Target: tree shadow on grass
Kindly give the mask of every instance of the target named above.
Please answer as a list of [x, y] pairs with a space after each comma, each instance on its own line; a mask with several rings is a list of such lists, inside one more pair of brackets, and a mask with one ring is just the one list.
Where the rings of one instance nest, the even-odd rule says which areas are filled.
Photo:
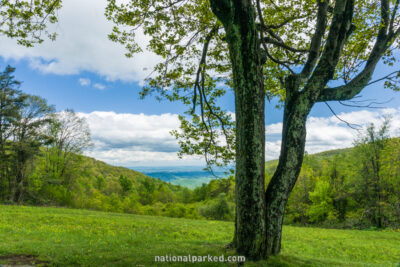
[[0, 265], [5, 264], [3, 265], [17, 266], [21, 265], [26, 266], [48, 266], [48, 262], [44, 261], [38, 259], [37, 256], [33, 255], [16, 254], [14, 255], [0, 255]]

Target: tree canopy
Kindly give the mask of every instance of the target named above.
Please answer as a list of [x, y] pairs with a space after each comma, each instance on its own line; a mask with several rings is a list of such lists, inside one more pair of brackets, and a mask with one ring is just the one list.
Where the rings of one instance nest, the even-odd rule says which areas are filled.
[[[162, 0], [152, 1], [141, 1], [135, 0], [124, 2], [110, 0], [105, 15], [116, 24], [109, 38], [126, 46], [128, 58], [145, 49], [150, 50], [164, 59], [154, 69], [141, 93], [143, 97], [156, 91], [158, 97], [181, 101], [188, 106], [187, 115], [193, 116], [180, 117], [182, 124], [181, 131], [173, 133], [180, 141], [182, 153], [189, 154], [210, 155], [209, 163], [228, 163], [234, 161], [234, 137], [234, 126], [231, 115], [216, 105], [217, 98], [233, 87], [232, 70], [227, 42], [226, 30], [212, 11], [212, 1]], [[286, 96], [285, 80], [292, 74], [296, 74], [300, 77], [299, 92], [307, 85], [307, 80], [316, 69], [316, 65], [319, 61], [320, 71], [323, 64], [332, 65], [333, 76], [324, 80], [344, 85], [336, 88], [326, 88], [317, 101], [345, 100], [338, 95], [339, 90], [348, 100], [360, 91], [354, 89], [359, 84], [368, 85], [371, 74], [371, 64], [366, 66], [368, 59], [381, 59], [378, 55], [372, 55], [379, 45], [384, 51], [382, 57], [385, 64], [393, 67], [396, 60], [393, 52], [399, 48], [399, 42], [396, 38], [399, 34], [398, 1], [352, 1], [351, 11], [348, 15], [349, 24], [328, 32], [328, 25], [335, 25], [333, 20], [346, 19], [344, 13], [338, 14], [346, 1], [329, 1], [300, 0], [296, 1], [257, 1], [256, 9], [263, 66], [263, 80], [267, 100], [277, 96], [283, 102]], [[398, 68], [386, 77], [385, 86], [397, 90]], [[142, 31], [151, 40], [145, 45], [135, 38], [138, 31]], [[373, 42], [378, 34], [381, 40], [380, 44]], [[225, 143], [220, 137], [226, 134]], [[228, 12], [227, 6], [222, 12]], [[231, 1], [221, 1], [226, 4]], [[226, 161], [217, 161], [222, 158]], [[380, 27], [385, 22], [385, 27]]]
[[11, 38], [16, 38], [19, 44], [29, 47], [33, 46], [34, 44], [43, 42], [44, 35], [53, 41], [56, 37], [56, 33], [49, 32], [47, 28], [49, 24], [53, 24], [58, 21], [57, 12], [61, 7], [61, 0], [37, 0], [33, 1], [9, 0], [0, 0], [0, 34], [4, 35]]
[[[223, 165], [235, 160], [236, 166], [236, 220], [233, 244], [239, 252], [252, 259], [260, 259], [280, 252], [283, 217], [288, 199], [300, 173], [304, 155], [307, 117], [315, 103], [350, 100], [369, 84], [379, 61], [393, 67], [396, 60], [394, 53], [399, 47], [398, 37], [400, 32], [399, 0], [362, 1], [358, 0], [344, 0], [328, 1], [324, 0], [272, 1], [227, 0], [193, 1], [186, 0], [168, 1], [164, 0], [119, 2], [110, 0], [105, 15], [116, 24], [109, 38], [126, 46], [128, 58], [142, 49], [135, 38], [136, 31], [141, 30], [151, 39], [146, 48], [165, 59], [156, 65], [142, 92], [142, 97], [157, 91], [159, 96], [173, 101], [179, 100], [188, 105], [187, 114], [193, 118], [181, 117], [181, 131], [173, 132], [180, 140], [183, 154], [205, 154], [208, 164]], [[280, 97], [284, 111], [281, 152], [278, 166], [265, 191], [264, 177], [265, 143], [265, 99]], [[216, 99], [225, 93], [228, 87], [235, 89], [235, 124], [227, 112], [217, 106]], [[381, 79], [386, 79], [385, 86], [397, 90], [396, 79], [400, 77], [398, 69]]]

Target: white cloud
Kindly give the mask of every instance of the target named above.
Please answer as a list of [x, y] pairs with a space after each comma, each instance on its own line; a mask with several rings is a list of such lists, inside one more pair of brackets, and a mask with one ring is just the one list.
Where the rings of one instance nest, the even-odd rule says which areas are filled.
[[[59, 13], [59, 23], [50, 28], [58, 33], [58, 37], [55, 42], [47, 41], [32, 48], [27, 48], [16, 45], [16, 41], [0, 35], [0, 56], [9, 59], [28, 59], [30, 67], [44, 73], [63, 74], [77, 74], [83, 71], [88, 71], [96, 73], [104, 77], [108, 80], [138, 81], [143, 83], [143, 79], [148, 76], [155, 64], [159, 61], [158, 57], [151, 53], [147, 52], [136, 55], [132, 60], [125, 57], [125, 48], [118, 44], [110, 41], [107, 36], [112, 30], [113, 24], [107, 21], [104, 15], [107, 0], [69, 0], [63, 2], [63, 6]], [[145, 36], [138, 31], [137, 39], [143, 46], [147, 43]]]
[[100, 90], [104, 90], [105, 89], [105, 85], [98, 83], [96, 83], [92, 86], [95, 88]]
[[[98, 111], [90, 113], [77, 113], [82, 117], [86, 119], [90, 127], [95, 148], [85, 154], [114, 165], [131, 166], [165, 166], [188, 165], [204, 165], [204, 160], [200, 157], [186, 157], [182, 160], [178, 159], [177, 154], [179, 147], [177, 140], [169, 134], [171, 130], [178, 129], [180, 124], [177, 114], [147, 115], [143, 114], [120, 114], [113, 112], [104, 112]], [[331, 117], [309, 117], [307, 124], [307, 137], [306, 152], [315, 153], [327, 150], [349, 147], [353, 146], [353, 140], [357, 137], [358, 132], [350, 128], [333, 116]], [[339, 114], [340, 117], [352, 123], [356, 123], [365, 126], [372, 122], [380, 126], [382, 115], [392, 115], [391, 135], [400, 135], [400, 109], [386, 109], [379, 111], [372, 111], [364, 110], [348, 113]], [[282, 123], [267, 125], [266, 148], [266, 160], [278, 158], [281, 144], [281, 133]]]
[[186, 157], [182, 160], [178, 160], [177, 153], [179, 146], [176, 140], [169, 132], [174, 129], [178, 128], [180, 123], [177, 114], [148, 115], [142, 114], [118, 114], [114, 112], [103, 112], [97, 111], [90, 113], [77, 113], [82, 117], [86, 119], [89, 125], [91, 131], [94, 148], [86, 153], [87, 155], [115, 165], [131, 166], [162, 165], [179, 165], [183, 164], [190, 165], [200, 165], [204, 163], [203, 158], [193, 157]]
[[89, 86], [91, 84], [91, 80], [87, 78], [81, 78], [78, 80], [80, 85], [83, 86]]
[[[306, 151], [309, 153], [316, 153], [328, 150], [350, 147], [354, 145], [352, 144], [359, 134], [359, 132], [349, 127], [344, 123], [336, 118], [334, 115], [330, 117], [310, 117], [307, 122], [307, 128]], [[388, 115], [392, 117], [390, 132], [392, 136], [398, 136], [400, 127], [400, 109], [384, 109], [382, 110], [374, 110], [376, 111], [364, 110], [356, 111], [348, 113], [342, 113], [338, 115], [341, 119], [350, 123], [365, 127], [371, 123], [373, 123], [378, 126], [381, 125], [384, 116]], [[267, 160], [271, 159], [275, 159], [279, 157], [281, 138], [282, 123], [268, 125], [266, 128], [266, 156]]]

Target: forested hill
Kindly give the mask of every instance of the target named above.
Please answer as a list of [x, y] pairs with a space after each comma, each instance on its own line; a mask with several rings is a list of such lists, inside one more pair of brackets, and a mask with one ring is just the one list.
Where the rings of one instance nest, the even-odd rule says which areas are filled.
[[[43, 148], [41, 153], [33, 160], [24, 187], [24, 198], [18, 203], [33, 205], [50, 205], [139, 214], [202, 219], [234, 220], [234, 177], [223, 179], [215, 179], [193, 190], [144, 175], [144, 174], [127, 168], [112, 166], [95, 159], [76, 154], [70, 154], [68, 162], [63, 162], [52, 148]], [[311, 155], [306, 155], [300, 175], [287, 206], [285, 223], [306, 224], [341, 227], [399, 227], [400, 209], [400, 165], [400, 138], [383, 140], [382, 143], [361, 142], [354, 148], [334, 150]], [[277, 163], [277, 160], [266, 162], [266, 184], [270, 180]], [[15, 203], [3, 194], [1, 203]], [[372, 165], [380, 167], [378, 173]], [[65, 170], [59, 173], [58, 169]]]
[[174, 185], [164, 181], [150, 177], [140, 172], [128, 168], [122, 167], [112, 166], [96, 159], [76, 154], [72, 155], [64, 172], [54, 172], [50, 171], [48, 166], [52, 166], [51, 162], [57, 162], [52, 152], [44, 149], [41, 154], [34, 161], [35, 166], [31, 174], [27, 180], [26, 192], [23, 203], [37, 205], [51, 205], [93, 209], [97, 210], [145, 214], [157, 214], [156, 209], [168, 203], [185, 203], [190, 201], [192, 191], [179, 185]]
[[[351, 148], [338, 149], [325, 151], [313, 154], [308, 154], [305, 156], [316, 161], [332, 160], [335, 156], [340, 156], [349, 155], [354, 152], [354, 147], [349, 147]], [[277, 159], [274, 160], [266, 161], [265, 165], [266, 173], [272, 175], [275, 170], [278, 163]]]
[[126, 178], [132, 182], [131, 186], [129, 185], [128, 187], [136, 188], [140, 187], [144, 183], [154, 183], [154, 185], [165, 185], [174, 190], [179, 190], [182, 188], [180, 186], [170, 185], [172, 184], [148, 176], [138, 171], [131, 169], [123, 167], [115, 166], [110, 165], [102, 161], [90, 157], [82, 156], [83, 168], [88, 176], [86, 177], [89, 179], [96, 180], [97, 183], [101, 183], [105, 182], [109, 185], [103, 187], [110, 187], [112, 183], [120, 184], [118, 185], [121, 186], [120, 179], [122, 177]]
[[[295, 186], [290, 196], [286, 210], [287, 215], [285, 219], [285, 223], [306, 224], [315, 224], [324, 226], [357, 227], [361, 228], [370, 227], [388, 227], [400, 228], [400, 138], [389, 138], [381, 129], [375, 130], [371, 125], [367, 134], [356, 141], [356, 146], [352, 148], [333, 150], [305, 156], [300, 174]], [[278, 161], [271, 161], [266, 163], [266, 184], [271, 179]]]

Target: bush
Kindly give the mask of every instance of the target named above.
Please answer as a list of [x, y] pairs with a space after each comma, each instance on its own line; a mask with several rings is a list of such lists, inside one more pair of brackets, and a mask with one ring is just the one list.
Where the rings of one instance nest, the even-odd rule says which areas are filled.
[[221, 220], [232, 220], [234, 219], [233, 208], [234, 210], [233, 205], [230, 205], [226, 198], [226, 193], [222, 193], [218, 195], [217, 199], [210, 201], [205, 205], [200, 207], [199, 210], [200, 215], [208, 219]]

